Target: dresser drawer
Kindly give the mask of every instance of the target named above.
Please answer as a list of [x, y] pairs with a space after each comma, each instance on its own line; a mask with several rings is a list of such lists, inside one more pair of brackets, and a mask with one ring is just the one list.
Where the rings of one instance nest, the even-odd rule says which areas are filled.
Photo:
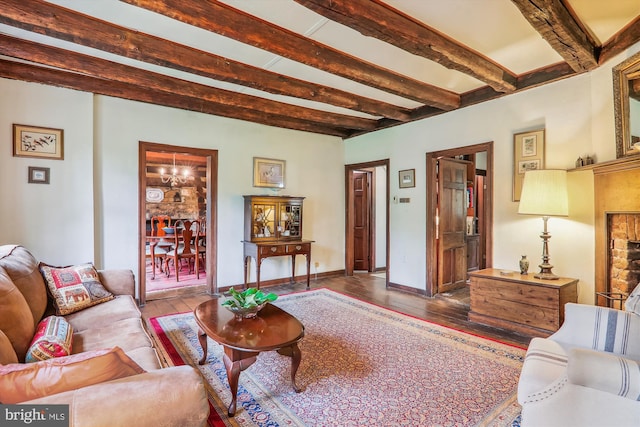
[[285, 255], [286, 253], [286, 249], [285, 245], [274, 245], [262, 246], [262, 245], [258, 247], [258, 255], [262, 257], [268, 256]]
[[286, 253], [288, 254], [305, 253], [309, 253], [310, 251], [310, 243], [291, 243], [286, 245]]

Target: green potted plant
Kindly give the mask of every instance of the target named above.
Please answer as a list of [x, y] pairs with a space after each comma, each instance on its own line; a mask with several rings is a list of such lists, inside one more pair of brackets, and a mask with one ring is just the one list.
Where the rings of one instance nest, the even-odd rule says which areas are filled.
[[236, 291], [233, 287], [230, 287], [229, 292], [231, 297], [223, 302], [222, 305], [234, 313], [237, 318], [251, 318], [256, 316], [258, 312], [265, 306], [267, 302], [274, 302], [278, 297], [276, 294], [272, 293], [265, 294], [264, 292], [256, 288], [249, 288], [241, 292]]

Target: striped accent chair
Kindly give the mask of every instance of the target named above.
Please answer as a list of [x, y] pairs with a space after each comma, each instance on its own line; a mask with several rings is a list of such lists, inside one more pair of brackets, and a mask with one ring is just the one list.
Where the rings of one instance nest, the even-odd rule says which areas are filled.
[[[569, 303], [565, 305], [565, 321], [561, 328], [548, 338], [533, 338], [526, 354], [518, 385], [518, 401], [522, 407], [521, 425], [525, 427], [534, 426], [552, 427], [557, 426], [640, 426], [640, 314], [630, 310], [632, 303], [628, 304], [625, 311], [588, 305]], [[640, 285], [636, 289], [640, 295]]]

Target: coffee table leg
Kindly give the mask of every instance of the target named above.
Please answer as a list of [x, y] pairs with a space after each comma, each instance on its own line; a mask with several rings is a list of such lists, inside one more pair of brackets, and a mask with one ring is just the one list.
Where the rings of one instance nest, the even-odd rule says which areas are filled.
[[203, 351], [203, 355], [202, 357], [199, 361], [199, 365], [203, 365], [206, 359], [207, 355], [207, 349], [208, 351], [207, 344], [207, 337], [205, 333], [200, 329], [199, 328], [198, 335], [198, 339]]
[[290, 346], [278, 349], [277, 352], [282, 355], [287, 356], [292, 358], [291, 377], [292, 385], [295, 391], [298, 393], [302, 391], [295, 383], [295, 377], [298, 369], [301, 362], [301, 352], [296, 342]]
[[252, 365], [257, 359], [258, 352], [245, 352], [232, 349], [228, 347], [224, 347], [224, 351], [225, 353], [223, 359], [227, 373], [227, 377], [232, 397], [231, 403], [228, 408], [228, 413], [229, 417], [234, 416], [236, 411], [237, 394], [240, 372]]
[[296, 385], [295, 381], [295, 377], [299, 366], [301, 362], [301, 352], [296, 342], [291, 347], [292, 366], [291, 367], [291, 377], [292, 385], [294, 389], [299, 394], [302, 390]]

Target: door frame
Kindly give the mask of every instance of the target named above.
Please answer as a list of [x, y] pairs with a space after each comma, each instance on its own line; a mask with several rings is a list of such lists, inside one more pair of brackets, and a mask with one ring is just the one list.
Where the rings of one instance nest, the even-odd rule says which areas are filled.
[[139, 299], [141, 305], [146, 304], [146, 258], [145, 254], [146, 234], [146, 152], [178, 152], [205, 157], [207, 162], [206, 183], [207, 192], [206, 197], [206, 222], [207, 226], [206, 241], [206, 260], [205, 265], [206, 289], [209, 294], [214, 295], [218, 293], [217, 278], [217, 200], [218, 166], [218, 151], [216, 150], [170, 145], [143, 141], [139, 141], [139, 162], [138, 166], [139, 174], [138, 182], [139, 204], [138, 216], [139, 222], [139, 263], [138, 267]]
[[493, 249], [493, 198], [494, 142], [490, 142], [426, 153], [426, 242], [426, 295], [432, 297], [437, 293], [438, 255], [436, 236], [436, 217], [435, 212], [437, 204], [437, 176], [436, 165], [438, 157], [449, 157], [473, 154], [487, 151], [487, 161], [485, 199], [485, 228], [483, 233], [485, 241], [485, 267], [489, 269], [492, 265]]
[[386, 236], [385, 261], [385, 271], [386, 273], [385, 284], [387, 288], [389, 284], [390, 260], [390, 232], [390, 215], [390, 182], [389, 159], [345, 165], [345, 275], [350, 276], [354, 274], [353, 264], [354, 262], [353, 231], [353, 226], [355, 222], [355, 218], [353, 206], [354, 202], [354, 197], [351, 185], [354, 171], [379, 167], [384, 167], [386, 172], [386, 198], [385, 203], [386, 217], [385, 232]]

